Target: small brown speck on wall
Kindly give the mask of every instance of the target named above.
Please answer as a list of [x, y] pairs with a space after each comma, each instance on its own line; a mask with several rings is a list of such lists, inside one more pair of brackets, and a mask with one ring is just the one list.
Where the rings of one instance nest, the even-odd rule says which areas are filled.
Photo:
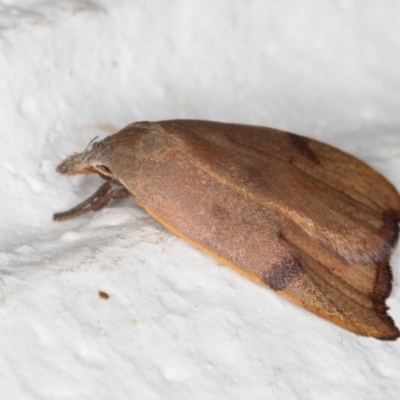
[[111, 296], [107, 293], [103, 291], [100, 291], [99, 289], [98, 294], [99, 298], [103, 300], [108, 300], [110, 297]]
[[[81, 153], [74, 153], [57, 166], [57, 171], [66, 175], [97, 173], [107, 181], [91, 197], [67, 212], [55, 214], [54, 219], [60, 221], [102, 208], [112, 199], [122, 199], [131, 195], [148, 213], [173, 232], [253, 280], [268, 287], [311, 312], [357, 334], [384, 340], [396, 340], [400, 332], [388, 314], [385, 302], [391, 291], [392, 277], [389, 261], [398, 239], [400, 211], [400, 196], [394, 187], [381, 175], [360, 160], [333, 147], [311, 139], [269, 128], [193, 120], [172, 120], [168, 121], [134, 123], [101, 141], [93, 142]], [[99, 291], [100, 298], [109, 299], [108, 293]]]

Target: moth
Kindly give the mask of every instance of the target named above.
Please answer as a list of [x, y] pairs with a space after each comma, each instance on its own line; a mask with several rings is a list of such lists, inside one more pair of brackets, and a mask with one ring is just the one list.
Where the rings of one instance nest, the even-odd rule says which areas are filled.
[[106, 182], [91, 196], [73, 209], [53, 215], [55, 220], [60, 221], [101, 209], [112, 199], [116, 200], [132, 196], [153, 217], [175, 234], [256, 282], [267, 286], [286, 298], [321, 317], [357, 334], [384, 340], [395, 340], [400, 334], [384, 304], [392, 288], [392, 274], [389, 261], [399, 235], [400, 196], [394, 187], [381, 175], [358, 159], [329, 145], [294, 134], [264, 127], [191, 120], [171, 120], [156, 122], [136, 122], [101, 141], [92, 141], [83, 152], [70, 155], [57, 168], [57, 172], [68, 175], [96, 173]]

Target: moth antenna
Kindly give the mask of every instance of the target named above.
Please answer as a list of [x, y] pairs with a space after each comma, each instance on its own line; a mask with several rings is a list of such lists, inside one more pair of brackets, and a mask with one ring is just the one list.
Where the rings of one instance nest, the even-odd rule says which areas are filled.
[[90, 148], [93, 143], [99, 136], [94, 137], [90, 142], [89, 142], [84, 151], [84, 152], [89, 151]]
[[[97, 136], [93, 138], [86, 147], [83, 153], [81, 154], [85, 154], [85, 156], [82, 160], [83, 163], [85, 161], [94, 153], [95, 149], [93, 148], [96, 140], [99, 136]], [[89, 152], [88, 153], [88, 154], [85, 153]]]

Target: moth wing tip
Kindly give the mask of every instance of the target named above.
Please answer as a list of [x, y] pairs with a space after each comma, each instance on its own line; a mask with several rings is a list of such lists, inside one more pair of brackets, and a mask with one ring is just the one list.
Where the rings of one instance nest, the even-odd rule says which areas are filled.
[[377, 339], [384, 341], [396, 341], [400, 336], [400, 332], [398, 328], [393, 324], [393, 325], [392, 329], [393, 333], [382, 335], [384, 336], [377, 337]]
[[370, 334], [377, 339], [384, 341], [393, 341], [397, 340], [400, 336], [400, 332], [399, 328], [395, 324], [393, 319], [387, 312], [388, 307], [387, 306], [384, 312], [376, 312], [377, 317], [379, 318], [380, 322], [378, 326], [372, 327], [374, 333]]

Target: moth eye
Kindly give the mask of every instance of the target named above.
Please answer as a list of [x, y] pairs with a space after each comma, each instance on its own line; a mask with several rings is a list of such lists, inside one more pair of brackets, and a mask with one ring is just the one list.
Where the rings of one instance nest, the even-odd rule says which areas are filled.
[[111, 169], [104, 165], [96, 165], [95, 167], [98, 171], [100, 174], [108, 176], [112, 176], [113, 175]]

